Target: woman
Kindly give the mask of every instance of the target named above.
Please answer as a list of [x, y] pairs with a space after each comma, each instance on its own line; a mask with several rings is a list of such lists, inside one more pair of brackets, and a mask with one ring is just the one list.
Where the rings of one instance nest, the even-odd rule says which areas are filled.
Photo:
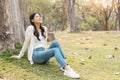
[[42, 64], [48, 62], [50, 58], [54, 56], [59, 64], [60, 64], [62, 68], [61, 69], [63, 72], [64, 70], [64, 75], [72, 78], [80, 78], [79, 74], [78, 74], [71, 68], [70, 67], [65, 60], [65, 56], [58, 42], [57, 41], [53, 41], [49, 48], [47, 50], [47, 29], [46, 27], [41, 25], [42, 24], [42, 20], [41, 15], [37, 13], [33, 13], [32, 15], [31, 13], [30, 20], [31, 25], [27, 27], [25, 36], [25, 40], [21, 50], [19, 54], [20, 55], [13, 55], [12, 58], [16, 59], [20, 59], [24, 54], [24, 53], [28, 47], [28, 60], [29, 60], [31, 64], [37, 63], [38, 64]]

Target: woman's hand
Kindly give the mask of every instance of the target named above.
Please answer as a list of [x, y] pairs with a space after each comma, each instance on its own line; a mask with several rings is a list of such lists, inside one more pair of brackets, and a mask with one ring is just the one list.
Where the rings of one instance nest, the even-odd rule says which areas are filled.
[[18, 55], [15, 55], [11, 56], [11, 58], [15, 59], [19, 59]]

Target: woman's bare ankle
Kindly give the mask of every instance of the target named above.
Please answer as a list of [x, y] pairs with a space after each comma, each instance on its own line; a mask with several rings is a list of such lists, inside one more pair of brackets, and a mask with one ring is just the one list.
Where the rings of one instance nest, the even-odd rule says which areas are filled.
[[64, 70], [69, 70], [70, 68], [70, 66], [66, 65], [64, 68]]

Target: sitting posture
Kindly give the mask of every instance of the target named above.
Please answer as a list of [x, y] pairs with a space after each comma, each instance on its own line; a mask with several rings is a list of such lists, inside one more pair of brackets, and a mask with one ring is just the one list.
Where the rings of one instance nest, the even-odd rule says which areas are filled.
[[17, 55], [10, 56], [12, 57], [10, 58], [19, 59], [23, 56], [25, 51], [26, 51], [27, 48], [28, 50], [28, 59], [32, 65], [33, 64], [35, 63], [38, 64], [42, 64], [48, 62], [51, 57], [55, 57], [58, 63], [60, 64], [61, 68], [61, 69], [64, 73], [64, 75], [72, 78], [80, 78], [79, 74], [76, 73], [68, 64], [65, 60], [66, 57], [65, 56], [60, 46], [60, 44], [56, 40], [52, 42], [49, 48], [47, 48], [47, 29], [46, 27], [41, 25], [42, 24], [42, 20], [41, 15], [37, 13], [33, 13], [32, 15], [31, 13], [30, 20], [31, 25], [27, 27], [25, 36], [25, 40], [21, 50], [19, 54]]

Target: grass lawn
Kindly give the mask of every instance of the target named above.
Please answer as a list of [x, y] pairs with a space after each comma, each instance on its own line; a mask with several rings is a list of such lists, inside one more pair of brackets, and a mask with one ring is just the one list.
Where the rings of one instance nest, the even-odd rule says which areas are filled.
[[[64, 52], [67, 57], [67, 61], [72, 68], [81, 75], [81, 79], [80, 80], [120, 80], [120, 32], [106, 32], [102, 31], [104, 32], [87, 32], [73, 33], [59, 32], [55, 32], [56, 39], [59, 41]], [[2, 79], [11, 80], [78, 80], [80, 79], [72, 79], [65, 76], [63, 76], [63, 72], [60, 70], [60, 66], [59, 65], [56, 61], [55, 58], [50, 59], [50, 60], [47, 64], [41, 65], [37, 64], [31, 65], [30, 64], [27, 60], [27, 53], [25, 53], [25, 56], [19, 60], [10, 59], [10, 56], [14, 54], [18, 54], [20, 50], [21, 46], [20, 45], [16, 45], [16, 50], [12, 51], [5, 51], [2, 53], [0, 53], [0, 80]], [[112, 54], [112, 58], [111, 56]]]

